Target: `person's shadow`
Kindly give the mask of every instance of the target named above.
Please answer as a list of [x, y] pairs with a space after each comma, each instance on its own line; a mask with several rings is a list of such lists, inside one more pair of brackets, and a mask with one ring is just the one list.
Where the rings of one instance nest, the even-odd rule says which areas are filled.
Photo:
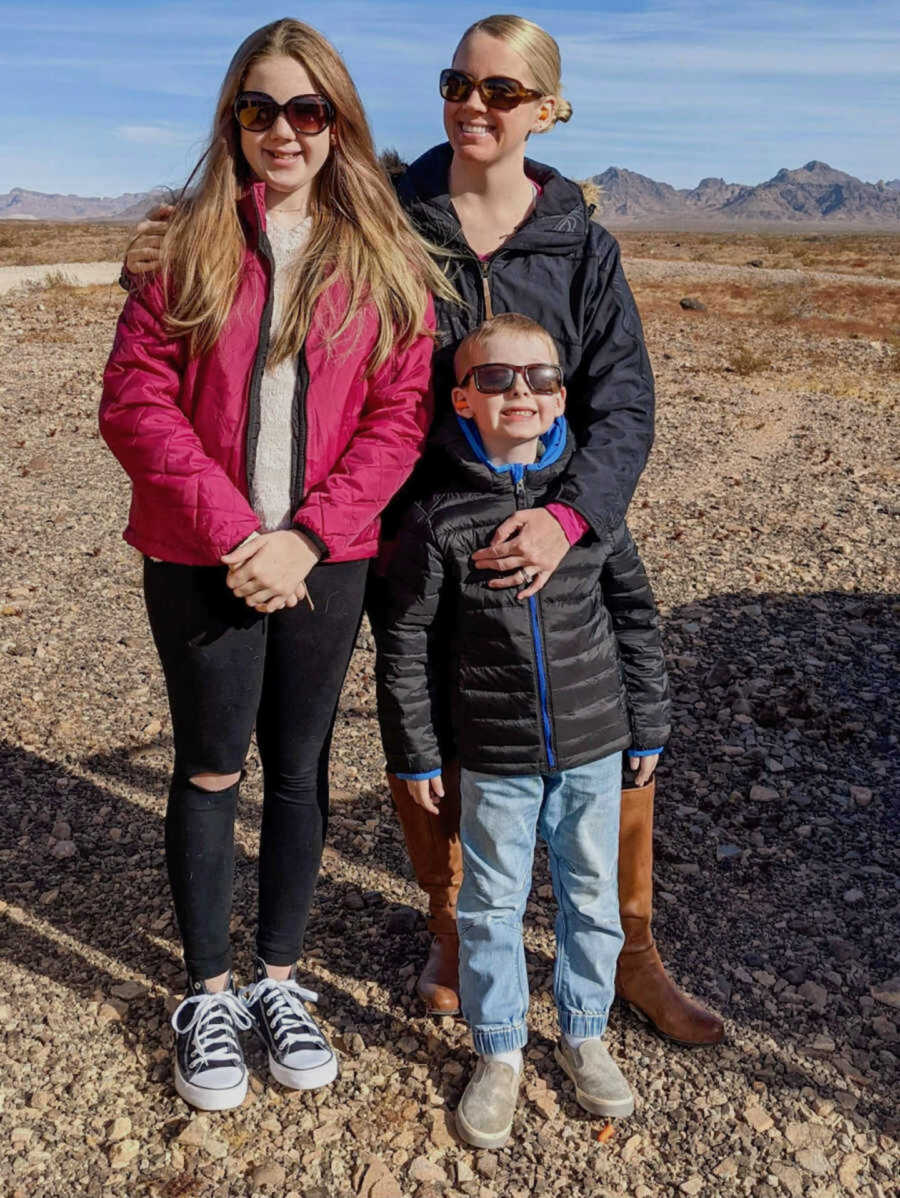
[[[660, 767], [656, 819], [656, 934], [665, 960], [678, 981], [729, 1017], [734, 1038], [745, 1028], [769, 1036], [775, 1047], [752, 1062], [752, 1075], [769, 1086], [797, 1089], [840, 1075], [861, 1092], [853, 1113], [861, 1125], [893, 1126], [886, 1082], [892, 1010], [874, 1001], [870, 991], [898, 972], [894, 953], [898, 846], [896, 721], [897, 661], [896, 596], [828, 592], [807, 596], [726, 594], [693, 602], [667, 615], [664, 633], [674, 692], [673, 738]], [[66, 987], [82, 999], [127, 1003], [110, 1026], [151, 1054], [169, 1041], [160, 994], [180, 995], [183, 970], [164, 869], [162, 824], [169, 765], [167, 743], [75, 759], [68, 767], [12, 744], [0, 745], [0, 854], [4, 875], [0, 951], [9, 962]], [[467, 1059], [460, 1025], [431, 1028], [409, 1022], [418, 1009], [411, 987], [429, 941], [386, 787], [364, 789], [335, 811], [305, 946], [305, 963], [316, 973], [329, 1023], [348, 1043], [361, 1034], [363, 1045], [412, 1039], [411, 1058], [425, 1060], [437, 1077], [448, 1061]], [[235, 876], [235, 957], [244, 963], [252, 957], [259, 791], [252, 761], [241, 805]], [[552, 901], [534, 892], [526, 935], [533, 990], [549, 987]], [[638, 1045], [646, 1034], [630, 1013], [616, 1011], [613, 1032]], [[378, 737], [371, 707], [348, 706], [340, 720], [363, 721], [366, 735]], [[147, 992], [118, 999], [114, 991], [129, 973], [147, 979]], [[76, 851], [71, 857], [50, 838], [69, 824]], [[354, 880], [360, 863], [375, 867], [380, 886]], [[535, 871], [538, 887], [549, 881], [541, 853]], [[546, 1052], [550, 1035], [539, 1031], [533, 1043]], [[165, 1062], [150, 1070], [161, 1082], [170, 1067]]]

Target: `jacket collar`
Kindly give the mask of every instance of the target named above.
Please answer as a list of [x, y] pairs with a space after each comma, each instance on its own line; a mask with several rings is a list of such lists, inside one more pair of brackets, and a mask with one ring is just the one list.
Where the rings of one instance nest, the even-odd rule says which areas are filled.
[[477, 490], [508, 494], [513, 483], [525, 476], [532, 491], [543, 491], [564, 471], [574, 450], [574, 439], [564, 416], [558, 417], [541, 439], [543, 451], [537, 461], [523, 466], [511, 464], [494, 465], [487, 456], [480, 434], [473, 421], [464, 419], [455, 414], [452, 418], [443, 420], [434, 431], [434, 445], [445, 457], [455, 478], [464, 480], [466, 485]]
[[253, 238], [252, 244], [258, 244], [260, 233], [265, 233], [266, 227], [265, 185], [262, 181], [254, 181], [245, 187], [238, 200], [238, 211], [245, 225]]
[[[498, 253], [509, 251], [552, 253], [565, 253], [583, 244], [590, 217], [579, 186], [562, 176], [553, 168], [530, 159], [525, 159], [526, 174], [542, 188], [533, 212], [523, 225], [503, 244]], [[411, 212], [420, 231], [437, 244], [471, 252], [463, 239], [459, 222], [450, 200], [448, 182], [453, 149], [445, 142], [432, 148], [415, 161], [397, 181], [397, 191], [402, 203]]]

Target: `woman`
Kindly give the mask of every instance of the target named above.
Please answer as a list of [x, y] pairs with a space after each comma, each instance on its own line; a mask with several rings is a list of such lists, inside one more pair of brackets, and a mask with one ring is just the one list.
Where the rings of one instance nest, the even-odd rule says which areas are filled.
[[[466, 30], [441, 81], [447, 142], [432, 148], [395, 181], [400, 199], [418, 231], [441, 250], [447, 273], [464, 302], [435, 301], [440, 345], [435, 357], [435, 393], [446, 411], [452, 383], [452, 354], [462, 337], [486, 317], [502, 311], [520, 311], [543, 325], [558, 344], [569, 394], [569, 416], [578, 444], [557, 504], [521, 513], [498, 528], [491, 543], [473, 556], [476, 566], [499, 573], [490, 586], [517, 586], [523, 598], [539, 591], [573, 543], [586, 534], [604, 536], [624, 518], [653, 437], [653, 382], [637, 310], [622, 271], [616, 241], [594, 221], [579, 187], [551, 168], [525, 158], [526, 140], [570, 119], [573, 109], [561, 95], [559, 50], [552, 36], [532, 22], [518, 16], [491, 16]], [[721, 1020], [682, 994], [665, 971], [652, 938], [652, 823], [654, 784], [635, 759], [634, 784], [623, 790], [619, 868], [621, 916], [626, 937], [616, 978], [617, 993], [651, 1021], [662, 1034], [685, 1044], [715, 1044], [724, 1034]], [[452, 767], [443, 771], [447, 794], [436, 819], [411, 802], [404, 780], [388, 776], [418, 882], [428, 894], [433, 943], [417, 989], [430, 1013], [449, 1014], [459, 1011], [455, 906], [462, 871]], [[152, 261], [158, 222], [144, 222], [126, 264], [136, 271]]]
[[[433, 316], [427, 288], [449, 291], [383, 178], [357, 92], [338, 54], [315, 29], [284, 19], [256, 31], [240, 46], [227, 70], [197, 188], [177, 205], [162, 246], [162, 271], [130, 294], [105, 373], [100, 415], [101, 433], [132, 479], [132, 506], [125, 539], [143, 554], [147, 613], [166, 679], [174, 734], [175, 759], [165, 824], [167, 865], [188, 975], [187, 996], [174, 1013], [176, 1090], [188, 1103], [206, 1110], [230, 1109], [246, 1096], [247, 1073], [237, 1033], [253, 1026], [266, 1045], [272, 1077], [292, 1088], [316, 1088], [335, 1078], [337, 1059], [303, 1003], [315, 999], [293, 977], [319, 867], [328, 809], [328, 754], [338, 699], [362, 613], [368, 564], [378, 545], [380, 512], [409, 473], [422, 448], [430, 416], [429, 387]], [[236, 803], [240, 776], [254, 724], [264, 773], [255, 982], [236, 995], [232, 981], [229, 933]]]

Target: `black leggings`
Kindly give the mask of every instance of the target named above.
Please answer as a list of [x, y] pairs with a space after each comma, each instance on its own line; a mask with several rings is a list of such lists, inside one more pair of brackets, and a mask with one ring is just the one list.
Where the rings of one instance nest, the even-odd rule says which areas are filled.
[[145, 559], [144, 590], [150, 624], [165, 676], [173, 724], [175, 760], [165, 825], [166, 860], [187, 969], [192, 980], [223, 974], [231, 965], [229, 927], [233, 880], [235, 814], [238, 784], [214, 793], [194, 785], [189, 779], [203, 773], [232, 774], [242, 770], [254, 724], [265, 779], [259, 859], [259, 916], [256, 952], [270, 965], [291, 965], [299, 954], [321, 858], [328, 808], [328, 756], [338, 700], [361, 619], [368, 561], [320, 565], [309, 578], [315, 611], [305, 603], [267, 616], [256, 613], [227, 589], [225, 567], [190, 567]]

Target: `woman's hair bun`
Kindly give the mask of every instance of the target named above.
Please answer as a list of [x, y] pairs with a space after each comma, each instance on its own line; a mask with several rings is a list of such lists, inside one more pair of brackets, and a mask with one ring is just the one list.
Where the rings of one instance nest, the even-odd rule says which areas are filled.
[[571, 119], [573, 111], [572, 106], [568, 100], [558, 96], [556, 103], [555, 114], [556, 122], [567, 122]]

